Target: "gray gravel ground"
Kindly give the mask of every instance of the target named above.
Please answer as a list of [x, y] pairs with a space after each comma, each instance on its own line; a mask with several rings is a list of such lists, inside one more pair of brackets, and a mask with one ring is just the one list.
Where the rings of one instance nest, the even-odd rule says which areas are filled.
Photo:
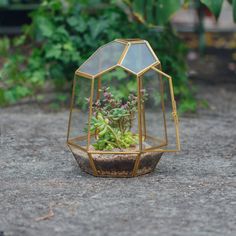
[[[228, 85], [228, 87], [210, 86], [201, 87], [199, 96], [208, 98], [210, 106], [210, 110], [198, 112], [195, 116], [180, 118], [182, 151], [178, 154], [165, 154], [154, 173], [136, 178], [128, 179], [96, 178], [81, 172], [65, 144], [65, 136], [68, 117], [68, 111], [62, 111], [58, 113], [49, 113], [43, 112], [37, 107], [24, 106], [8, 108], [0, 110], [1, 145], [0, 158], [0, 231], [0, 235], [12, 235], [17, 236], [26, 235], [65, 235], [69, 236], [78, 235], [124, 236], [129, 235], [145, 236], [158, 235], [189, 235], [193, 236], [218, 235], [223, 236], [236, 235], [236, 176], [235, 172], [236, 162], [236, 85]], [[40, 221], [35, 221], [39, 217], [47, 215], [50, 207], [54, 213], [53, 217]]]

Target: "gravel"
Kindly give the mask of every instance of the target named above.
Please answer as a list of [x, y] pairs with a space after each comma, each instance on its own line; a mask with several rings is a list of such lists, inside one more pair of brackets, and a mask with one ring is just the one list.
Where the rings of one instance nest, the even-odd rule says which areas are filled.
[[[66, 146], [65, 142], [68, 111], [63, 110], [57, 113], [48, 113], [43, 111], [37, 106], [22, 106], [0, 109], [0, 228], [0, 235], [24, 236], [53, 235], [120, 236], [141, 235], [150, 236], [162, 235], [221, 236], [236, 235], [236, 176], [235, 172], [236, 162], [236, 87], [234, 83], [228, 87], [210, 86], [203, 86], [199, 91], [199, 97], [208, 99], [211, 109], [199, 111], [196, 115], [180, 117], [182, 151], [177, 154], [164, 154], [154, 173], [130, 179], [96, 178], [82, 172]], [[46, 217], [50, 210], [55, 214], [50, 217]], [[45, 220], [36, 220], [40, 217], [45, 217]]]

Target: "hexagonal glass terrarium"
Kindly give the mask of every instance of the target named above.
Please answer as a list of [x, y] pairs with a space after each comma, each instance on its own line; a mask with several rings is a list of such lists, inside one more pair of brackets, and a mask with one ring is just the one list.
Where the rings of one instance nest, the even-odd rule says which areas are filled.
[[147, 41], [140, 39], [117, 39], [101, 47], [86, 61], [76, 70], [74, 79], [68, 128], [67, 141], [68, 146], [73, 154], [81, 169], [95, 176], [132, 177], [148, 173], [154, 170], [161, 157], [164, 152], [175, 152], [180, 150], [178, 120], [171, 77], [162, 71], [160, 62]]

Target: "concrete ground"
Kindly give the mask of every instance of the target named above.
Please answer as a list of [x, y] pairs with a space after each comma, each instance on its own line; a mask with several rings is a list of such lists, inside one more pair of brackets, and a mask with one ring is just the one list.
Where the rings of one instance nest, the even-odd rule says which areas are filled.
[[36, 106], [23, 106], [0, 109], [0, 126], [1, 130], [0, 149], [0, 235], [25, 236], [64, 235], [71, 236], [75, 235], [118, 236], [143, 235], [148, 236], [164, 235], [183, 236], [187, 235], [196, 236], [227, 236], [236, 235], [236, 116], [236, 83], [222, 85], [208, 85], [200, 86], [198, 96], [209, 100], [210, 110], [199, 111], [196, 115], [180, 118], [182, 151], [177, 154], [164, 154], [154, 173], [144, 176], [128, 179], [96, 178], [81, 172], [72, 155], [65, 145], [66, 127], [68, 119], [68, 111], [62, 111], [58, 113], [46, 113]]

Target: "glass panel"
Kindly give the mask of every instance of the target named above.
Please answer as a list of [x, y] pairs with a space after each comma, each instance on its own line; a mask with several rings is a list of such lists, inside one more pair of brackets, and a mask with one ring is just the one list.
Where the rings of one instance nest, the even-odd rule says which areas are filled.
[[118, 42], [111, 42], [99, 48], [87, 61], [83, 63], [79, 69], [79, 71], [92, 75], [95, 75], [117, 64], [121, 56], [126, 45], [123, 44]]
[[156, 59], [154, 57], [146, 44], [147, 43], [140, 43], [136, 44], [131, 44], [130, 48], [129, 48], [127, 53], [121, 65], [132, 71], [136, 73], [138, 73], [155, 62], [156, 62]]
[[177, 150], [177, 140], [176, 127], [175, 120], [173, 116], [173, 112], [172, 99], [170, 89], [171, 91], [170, 85], [170, 81], [167, 77], [160, 74], [159, 75], [162, 79], [163, 83], [164, 95], [165, 108], [166, 118], [167, 134], [168, 138], [168, 145], [163, 149], [168, 150]]
[[162, 103], [163, 93], [161, 89], [161, 79], [155, 71], [151, 70], [145, 73], [142, 77], [142, 88], [144, 91], [146, 99], [144, 99], [143, 110], [142, 123], [143, 131], [143, 149], [149, 149], [154, 147], [159, 148], [167, 144], [165, 133], [165, 119], [163, 111], [164, 109], [164, 104]]
[[71, 115], [71, 122], [69, 136], [69, 142], [71, 142], [74, 144], [79, 145], [85, 148], [87, 147], [87, 133], [85, 129], [86, 126], [87, 128], [89, 109], [89, 104], [88, 102], [90, 98], [91, 81], [90, 79], [79, 77], [81, 78], [76, 78], [75, 87], [75, 92], [73, 100], [74, 103]]
[[[147, 145], [143, 147], [148, 150], [148, 149], [159, 148], [166, 150], [177, 150], [176, 135], [176, 130], [175, 121], [173, 117], [173, 111], [169, 80], [168, 78], [153, 70], [149, 70], [148, 72], [143, 75], [143, 87], [147, 93], [147, 99], [145, 102], [145, 124], [143, 121], [143, 131], [145, 134], [145, 125], [146, 123], [146, 136], [145, 141]], [[165, 122], [166, 124], [166, 130], [165, 127]]]

